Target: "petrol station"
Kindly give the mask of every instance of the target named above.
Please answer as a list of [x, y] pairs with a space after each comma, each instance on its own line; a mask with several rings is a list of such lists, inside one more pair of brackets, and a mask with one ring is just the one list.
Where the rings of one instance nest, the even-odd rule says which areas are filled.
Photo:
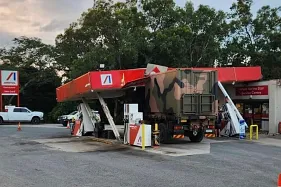
[[[278, 115], [278, 103], [281, 102], [281, 97], [280, 80], [262, 81], [262, 76], [261, 67], [218, 67], [216, 68], [188, 68], [195, 70], [210, 70], [217, 71], [218, 75], [218, 81], [221, 82], [227, 92], [232, 99], [241, 114], [249, 125], [253, 124], [257, 124], [261, 130], [267, 131], [271, 134], [278, 134], [278, 123], [281, 119], [279, 119], [281, 115]], [[56, 89], [57, 97], [57, 102], [74, 101], [82, 101], [83, 105], [80, 106], [83, 115], [84, 125], [94, 123], [91, 119], [90, 109], [88, 104], [89, 100], [98, 99], [105, 113], [109, 123], [117, 140], [122, 141], [114, 121], [104, 99], [122, 97], [128, 89], [132, 89], [136, 90], [144, 86], [144, 83], [149, 76], [159, 73], [173, 70], [176, 68], [170, 68], [152, 64], [148, 64], [147, 68], [142, 68], [122, 70], [98, 71], [89, 72], [61, 86]], [[134, 116], [129, 123], [133, 123], [142, 118], [142, 111], [137, 110], [138, 106], [133, 103], [129, 104], [124, 104], [124, 119], [126, 116]], [[126, 127], [128, 133], [133, 129], [137, 129], [133, 138], [135, 140], [137, 135], [139, 137], [143, 131], [150, 134], [154, 134], [158, 129], [152, 129], [148, 124], [141, 129], [140, 127], [134, 127], [130, 130], [127, 129], [132, 126]], [[89, 127], [84, 126], [84, 132], [81, 131], [81, 126], [77, 127], [74, 135], [80, 136], [87, 131], [89, 132], [97, 130], [95, 126], [90, 125]], [[218, 100], [220, 108], [225, 103], [225, 97], [222, 92], [218, 92]], [[124, 143], [128, 144], [132, 138], [125, 130]], [[258, 116], [256, 111], [258, 106], [262, 113]], [[152, 141], [151, 137], [147, 138], [145, 135], [147, 141]], [[153, 144], [149, 143], [145, 146], [149, 146]], [[259, 102], [259, 106], [255, 105]], [[254, 112], [251, 113], [251, 108]], [[131, 114], [129, 111], [133, 111]]]

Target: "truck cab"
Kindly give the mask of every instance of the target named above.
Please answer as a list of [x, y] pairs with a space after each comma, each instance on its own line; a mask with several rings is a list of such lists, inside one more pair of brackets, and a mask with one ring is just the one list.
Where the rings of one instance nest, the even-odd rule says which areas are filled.
[[33, 124], [38, 124], [43, 120], [43, 116], [44, 116], [43, 112], [33, 111], [25, 107], [7, 106], [5, 106], [5, 112], [0, 112], [0, 124], [1, 124], [5, 122], [11, 123], [9, 122], [30, 122]]

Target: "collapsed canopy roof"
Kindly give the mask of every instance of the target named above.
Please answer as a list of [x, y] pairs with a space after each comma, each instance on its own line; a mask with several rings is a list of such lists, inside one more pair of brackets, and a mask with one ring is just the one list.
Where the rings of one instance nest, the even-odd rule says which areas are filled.
[[[156, 73], [168, 71], [174, 68], [168, 68], [161, 66], [149, 64], [147, 68], [132, 69], [124, 70], [98, 71], [89, 72], [61, 86], [56, 89], [57, 101], [61, 102], [73, 100], [79, 100], [83, 97], [87, 99], [97, 99], [95, 92], [99, 92], [102, 97], [107, 98], [121, 97], [124, 93], [124, 89], [134, 86], [143, 86], [144, 82], [146, 79], [145, 75], [148, 75], [152, 73]], [[209, 70], [218, 70], [218, 80], [224, 83], [233, 82], [242, 82], [257, 81], [262, 78], [261, 67], [227, 67], [223, 68], [186, 68], [186, 69]]]

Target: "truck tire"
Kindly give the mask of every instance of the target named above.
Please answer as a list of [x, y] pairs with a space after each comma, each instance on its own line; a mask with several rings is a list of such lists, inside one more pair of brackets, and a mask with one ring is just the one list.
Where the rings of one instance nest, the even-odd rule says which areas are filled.
[[4, 122], [2, 117], [0, 115], [0, 125], [4, 124], [2, 123]]
[[164, 144], [168, 142], [168, 132], [167, 125], [163, 123], [161, 123], [159, 124], [160, 136], [160, 143], [164, 143]]
[[34, 124], [39, 124], [40, 122], [40, 118], [38, 117], [33, 117], [31, 123]]
[[204, 132], [205, 131], [202, 130], [198, 131], [196, 136], [194, 136], [192, 131], [189, 131], [188, 135], [189, 133], [189, 138], [191, 142], [201, 142], [203, 140], [204, 136]]

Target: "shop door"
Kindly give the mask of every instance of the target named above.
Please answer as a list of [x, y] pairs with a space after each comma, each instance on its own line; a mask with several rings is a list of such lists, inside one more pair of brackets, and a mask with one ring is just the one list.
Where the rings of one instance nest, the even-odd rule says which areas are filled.
[[259, 126], [259, 129], [261, 129], [262, 115], [262, 105], [260, 104], [253, 104], [253, 124], [255, 124]]
[[252, 120], [253, 114], [252, 116], [253, 111], [252, 108], [253, 108], [251, 104], [245, 104], [245, 111], [243, 116], [247, 124], [249, 125], [253, 122], [251, 122]]
[[259, 126], [259, 130], [261, 128], [262, 116], [262, 105], [259, 103], [255, 104], [245, 104], [245, 110], [244, 117], [248, 125], [255, 124]]

